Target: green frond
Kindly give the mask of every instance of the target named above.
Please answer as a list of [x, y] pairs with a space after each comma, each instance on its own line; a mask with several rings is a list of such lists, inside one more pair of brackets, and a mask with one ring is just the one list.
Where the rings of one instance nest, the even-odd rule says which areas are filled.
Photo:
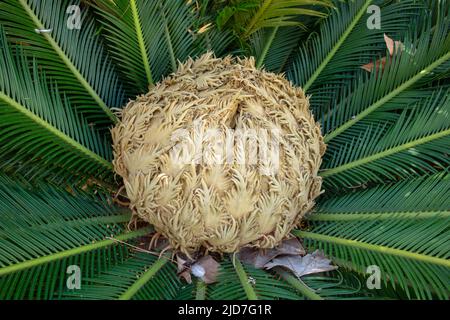
[[[304, 299], [344, 299], [356, 296], [360, 296], [360, 284], [351, 284], [344, 280], [342, 276], [338, 273], [331, 273], [327, 275], [310, 275], [304, 277], [300, 280], [292, 276], [288, 273], [279, 269], [276, 273], [272, 273], [243, 264], [235, 258], [225, 259], [221, 264], [218, 282], [207, 286], [206, 293], [206, 299], [223, 299], [227, 300], [258, 299], [266, 300], [287, 299], [293, 300]], [[197, 292], [197, 288], [193, 285], [188, 285], [181, 290], [177, 298], [184, 299], [192, 299]]]
[[0, 276], [29, 268], [76, 254], [100, 248], [112, 244], [113, 240], [103, 240], [108, 237], [124, 232], [124, 223], [128, 222], [131, 214], [122, 212], [119, 208], [110, 207], [106, 204], [87, 195], [81, 194], [74, 195], [47, 185], [28, 187], [19, 185], [5, 176], [1, 176], [0, 195], [0, 201], [2, 218], [0, 222]]
[[206, 283], [202, 280], [198, 279], [196, 282], [196, 287], [195, 300], [205, 300], [207, 289], [207, 287]]
[[40, 67], [44, 68], [49, 76], [57, 82], [60, 90], [70, 92], [70, 99], [72, 104], [87, 117], [101, 124], [117, 120], [110, 107], [120, 107], [124, 101], [124, 93], [111, 61], [107, 56], [99, 38], [96, 34], [95, 25], [91, 18], [83, 10], [80, 29], [71, 29], [67, 27], [68, 14], [66, 12], [69, 5], [80, 5], [79, 1], [25, 0], [5, 0], [0, 3], [0, 18], [10, 40], [23, 44], [29, 54], [36, 58]]
[[172, 0], [168, 1], [119, 0], [109, 2], [93, 1], [97, 4], [96, 11], [103, 26], [102, 31], [105, 35], [113, 58], [116, 62], [126, 80], [128, 89], [132, 95], [147, 92], [149, 86], [160, 80], [169, 73], [176, 71], [178, 61], [183, 61], [190, 56], [195, 56], [207, 50], [216, 48], [220, 51], [220, 42], [229, 43], [230, 36], [218, 34], [213, 27], [198, 35], [195, 29], [197, 14], [190, 6], [183, 1]]
[[428, 177], [422, 177], [410, 180], [403, 181], [393, 184], [386, 184], [377, 186], [369, 189], [351, 193], [338, 197], [334, 197], [320, 201], [318, 205], [308, 217], [309, 221], [337, 221], [372, 220], [376, 219], [383, 220], [410, 219], [416, 220], [425, 218], [442, 217], [448, 217], [449, 213], [448, 211], [450, 203], [448, 197], [448, 193], [450, 190], [450, 183], [448, 175], [441, 173]]
[[232, 260], [236, 273], [237, 274], [242, 287], [244, 290], [248, 300], [258, 300], [258, 298], [256, 294], [250, 279], [247, 275], [247, 274], [242, 264], [238, 258], [234, 255]]
[[326, 201], [318, 210], [317, 217], [313, 214], [309, 217], [310, 225], [309, 230], [293, 232], [298, 236], [303, 237], [306, 247], [322, 249], [337, 264], [364, 274], [368, 266], [377, 265], [386, 286], [388, 281], [394, 288], [399, 287], [405, 291], [409, 298], [413, 297], [422, 299], [447, 298], [450, 291], [448, 284], [450, 277], [450, 239], [448, 235], [449, 227], [448, 219], [450, 203], [448, 199], [449, 183], [448, 176], [437, 175], [429, 178], [379, 187]]
[[351, 93], [346, 92], [339, 98], [339, 102], [321, 119], [323, 130], [326, 134], [324, 140], [328, 143], [360, 121], [371, 115], [375, 111], [382, 110], [384, 105], [388, 104], [392, 99], [401, 97], [405, 95], [412, 96], [411, 90], [416, 90], [426, 85], [434, 78], [441, 67], [450, 60], [450, 35], [447, 31], [449, 26], [449, 20], [443, 20], [440, 24], [425, 31], [417, 38], [404, 40], [405, 50], [396, 54], [391, 58], [387, 57], [387, 61], [385, 67], [377, 71], [372, 72], [368, 77], [361, 76], [350, 89], [346, 89]]
[[210, 285], [209, 291], [210, 293], [208, 299], [219, 300], [223, 299], [228, 300], [232, 299], [235, 300], [250, 299], [254, 300], [259, 299], [298, 299], [298, 295], [285, 283], [277, 280], [270, 274], [262, 270], [252, 268], [244, 265], [236, 259], [230, 260], [226, 260], [221, 263], [220, 272], [217, 284]]
[[169, 299], [173, 298], [178, 291], [179, 283], [174, 264], [168, 263], [168, 258], [159, 258], [147, 253], [137, 253], [135, 252], [122, 262], [117, 264], [93, 277], [89, 278], [85, 278], [80, 290], [67, 290], [64, 294], [65, 298], [78, 299], [98, 299], [127, 300], [131, 299], [136, 300], [154, 300]]
[[289, 26], [302, 26], [302, 23], [294, 20], [295, 17], [299, 15], [322, 17], [327, 16], [323, 12], [309, 8], [312, 6], [330, 6], [330, 1], [326, 0], [281, 0], [277, 1], [269, 0], [264, 0], [258, 7], [251, 11], [251, 15], [249, 14], [247, 18], [243, 21], [244, 25], [243, 27], [244, 31], [243, 38], [247, 38], [260, 29], [270, 27], [275, 28]]
[[288, 272], [281, 268], [277, 270], [277, 271], [283, 279], [291, 285], [301, 293], [307, 298], [311, 300], [325, 300], [313, 290], [309, 287], [300, 279]]
[[[394, 2], [363, 0], [353, 1], [335, 1], [335, 8], [330, 14], [329, 18], [324, 19], [317, 34], [312, 34], [293, 59], [292, 65], [288, 67], [287, 75], [290, 80], [304, 89], [312, 97], [310, 102], [315, 114], [320, 115], [335, 106], [335, 101], [341, 92], [360, 74], [366, 72], [359, 67], [374, 60], [377, 55], [385, 55], [386, 49], [383, 33], [396, 39], [398, 35], [411, 28], [412, 23], [421, 13], [422, 17], [426, 12], [421, 4], [416, 1], [408, 1]], [[368, 29], [367, 24], [368, 15], [367, 8], [371, 5], [376, 5], [380, 7], [382, 19], [382, 29]]]
[[327, 273], [324, 275], [308, 275], [299, 279], [290, 273], [280, 268], [276, 268], [276, 272], [303, 297], [310, 300], [335, 300], [370, 299], [373, 295], [362, 287], [362, 281], [350, 273], [344, 273], [339, 270]]
[[[121, 294], [119, 298], [121, 300], [129, 300], [139, 292], [155, 275], [168, 261], [168, 257], [163, 257], [156, 260], [149, 268], [144, 270], [144, 271], [137, 281], [133, 283], [130, 287], [128, 287], [126, 291]], [[143, 294], [141, 294], [141, 299], [148, 299], [147, 294], [154, 295], [155, 291], [150, 289]], [[172, 276], [172, 279], [176, 278]], [[171, 271], [174, 272], [173, 268]]]
[[[56, 86], [50, 86], [45, 76], [39, 73], [38, 67], [34, 61], [30, 72], [28, 61], [19, 49], [15, 58], [7, 44], [2, 28], [0, 31], [0, 96], [0, 150], [3, 161], [0, 167], [5, 168], [16, 165], [33, 164], [36, 170], [38, 161], [40, 175], [56, 175], [61, 179], [75, 179], [77, 174], [83, 178], [90, 176], [101, 178], [112, 174], [111, 152], [104, 138], [70, 107], [68, 101], [63, 101]], [[28, 177], [35, 173], [29, 172]]]
[[252, 53], [250, 55], [255, 56], [257, 63], [257, 67], [264, 67], [264, 69], [274, 72], [281, 72], [299, 41], [304, 32], [303, 30], [298, 27], [286, 27], [282, 28], [276, 27], [274, 28], [260, 30], [254, 33], [250, 39]]
[[[0, 181], [0, 283], [0, 297], [29, 297], [38, 298], [42, 295], [46, 296], [58, 293], [47, 290], [55, 290], [58, 283], [62, 283], [61, 277], [66, 278], [65, 265], [82, 263], [81, 268], [84, 275], [92, 274], [127, 254], [127, 248], [109, 237], [124, 241], [144, 235], [149, 232], [148, 227], [127, 233], [125, 229], [131, 214], [112, 206], [102, 200], [83, 193], [72, 194], [46, 184], [24, 186], [2, 175]], [[36, 284], [38, 278], [42, 283]]]
[[[259, 299], [325, 300], [330, 299], [447, 299], [450, 295], [450, 183], [448, 147], [450, 143], [450, 7], [448, 1], [414, 0], [245, 0], [227, 1], [135, 0], [1, 0], [0, 5], [0, 299], [106, 299], [137, 300], [182, 299]], [[217, 282], [208, 284], [193, 275], [189, 285], [177, 273], [177, 265], [169, 256], [143, 249], [153, 230], [140, 220], [136, 230], [129, 231], [130, 210], [116, 205], [111, 197], [118, 187], [113, 176], [111, 141], [108, 127], [117, 120], [113, 112], [176, 70], [179, 62], [208, 51], [221, 55], [254, 56], [258, 67], [287, 74], [287, 78], [307, 92], [315, 119], [320, 123], [327, 146], [320, 172], [325, 192], [292, 235], [297, 236], [307, 251], [322, 250], [339, 268], [333, 271], [297, 277], [286, 268], [257, 269], [238, 260], [236, 256], [214, 257], [220, 264]], [[380, 291], [367, 288], [368, 266], [379, 266], [382, 283]], [[371, 4], [381, 8], [381, 29], [370, 29], [367, 24]], [[78, 266], [81, 272], [81, 289], [68, 289], [69, 267]], [[81, 29], [69, 28], [71, 4], [81, 8]], [[402, 44], [392, 56], [388, 51], [383, 33]], [[370, 72], [360, 67], [383, 58], [381, 65]]]
[[450, 89], [443, 89], [435, 92], [412, 107], [412, 111], [407, 108], [398, 116], [397, 122], [389, 126], [381, 122], [377, 127], [365, 126], [362, 130], [343, 134], [329, 144], [324, 167], [320, 174], [325, 180], [325, 185], [335, 187], [344, 186], [348, 187], [370, 182], [383, 182], [387, 179], [393, 180], [419, 174], [433, 173], [448, 166], [450, 162], [444, 155], [448, 149], [450, 141]]
[[[88, 279], [118, 263], [129, 257], [128, 249], [125, 245], [114, 245], [95, 250], [37, 266], [33, 268], [24, 270], [0, 277], [0, 300], [10, 299], [17, 300], [23, 299], [32, 300], [56, 300], [64, 298], [64, 294], [67, 290], [67, 282], [68, 278], [71, 274], [67, 272], [70, 266], [79, 266], [81, 273], [81, 280]], [[90, 282], [84, 282], [85, 285]]]

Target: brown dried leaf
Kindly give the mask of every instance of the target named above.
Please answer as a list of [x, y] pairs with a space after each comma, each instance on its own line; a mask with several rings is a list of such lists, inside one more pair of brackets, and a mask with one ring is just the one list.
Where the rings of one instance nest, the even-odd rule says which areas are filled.
[[[384, 40], [390, 56], [392, 57], [394, 54], [404, 50], [404, 46], [402, 42], [400, 41], [395, 41], [385, 34], [384, 35]], [[360, 67], [363, 69], [369, 72], [373, 71], [374, 67], [377, 72], [379, 71], [382, 66], [383, 70], [386, 63], [386, 57], [377, 60], [375, 63], [371, 62]]]
[[270, 269], [278, 266], [286, 268], [290, 270], [298, 277], [304, 276], [304, 275], [322, 272], [329, 271], [337, 269], [337, 266], [330, 265], [331, 261], [329, 259], [325, 258], [323, 254], [316, 250], [312, 254], [308, 254], [304, 257], [298, 256], [284, 256], [276, 258], [271, 262], [267, 263], [265, 266], [266, 269]]
[[293, 239], [284, 240], [281, 244], [276, 247], [272, 249], [268, 249], [244, 248], [240, 251], [238, 256], [241, 261], [247, 264], [251, 265], [256, 268], [262, 268], [270, 261], [276, 257], [280, 255], [304, 255], [306, 252], [297, 238], [291, 238]]
[[[379, 71], [382, 66], [383, 70], [386, 63], [386, 58], [384, 57], [380, 59], [379, 59], [375, 62], [376, 66], [376, 71]], [[362, 66], [360, 67], [363, 69], [369, 72], [372, 72], [374, 68], [374, 63], [372, 62], [369, 63]]]
[[398, 53], [400, 51], [404, 50], [404, 46], [401, 41], [395, 41], [389, 37], [385, 34], [384, 35], [384, 39], [389, 52], [390, 56], [393, 56], [395, 51], [395, 53]]
[[180, 255], [178, 255], [176, 256], [177, 260], [177, 272], [179, 276], [185, 279], [187, 283], [191, 284], [192, 283], [191, 272], [189, 265], [188, 267], [188, 262], [187, 260], [180, 257]]
[[189, 284], [193, 283], [192, 282], [192, 279], [190, 271], [190, 269], [186, 269], [186, 270], [178, 274], [181, 277]]

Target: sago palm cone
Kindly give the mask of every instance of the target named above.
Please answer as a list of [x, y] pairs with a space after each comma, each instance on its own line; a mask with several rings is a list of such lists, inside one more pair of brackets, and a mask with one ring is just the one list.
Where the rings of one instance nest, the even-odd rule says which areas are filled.
[[[208, 53], [195, 60], [190, 59], [179, 67], [177, 71], [156, 85], [147, 93], [128, 103], [119, 115], [122, 121], [112, 130], [115, 170], [123, 178], [131, 209], [140, 218], [148, 222], [170, 241], [172, 247], [190, 256], [202, 247], [214, 252], [237, 252], [241, 247], [271, 248], [289, 236], [291, 230], [314, 205], [314, 200], [321, 192], [321, 179], [318, 172], [325, 149], [320, 129], [309, 109], [308, 99], [300, 88], [293, 87], [283, 76], [256, 69], [253, 58], [235, 59], [228, 57], [219, 59]], [[247, 139], [226, 140], [230, 132], [247, 134]], [[209, 129], [224, 140], [214, 140]], [[218, 150], [222, 150], [226, 156], [220, 157]], [[218, 144], [212, 141], [226, 141]]]

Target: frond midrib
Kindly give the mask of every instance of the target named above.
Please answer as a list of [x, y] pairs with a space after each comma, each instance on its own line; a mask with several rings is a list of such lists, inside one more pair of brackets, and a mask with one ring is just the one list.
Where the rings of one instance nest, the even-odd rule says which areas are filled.
[[367, 0], [364, 5], [363, 5], [345, 31], [341, 36], [333, 47], [321, 63], [303, 86], [303, 89], [306, 93], [313, 84], [322, 72], [332, 59], [353, 30], [359, 21], [365, 13], [372, 0]]
[[197, 279], [196, 285], [195, 300], [205, 300], [206, 296], [206, 290], [207, 286], [205, 282], [201, 279]]
[[[49, 33], [44, 33], [42, 34], [53, 49], [81, 84], [100, 107], [115, 124], [118, 120], [116, 116], [109, 108], [103, 100], [97, 93], [72, 62], [55, 40]], [[32, 20], [38, 29], [46, 29], [42, 22], [32, 9], [28, 4], [26, 0], [18, 0], [28, 15]]]
[[325, 300], [321, 296], [317, 294], [314, 290], [309, 287], [300, 279], [296, 277], [295, 277], [284, 270], [278, 267], [274, 269], [285, 281], [297, 290], [306, 297], [311, 300]]
[[261, 17], [267, 9], [271, 4], [273, 0], [264, 0], [263, 4], [261, 6], [253, 17], [250, 21], [246, 28], [246, 30], [243, 36], [245, 38], [249, 37], [251, 34], [252, 29], [256, 23]]
[[[78, 218], [67, 220], [63, 220], [55, 222], [39, 224], [34, 225], [29, 228], [35, 231], [40, 229], [45, 230], [60, 228], [62, 223], [65, 226], [69, 226], [78, 227], [91, 225], [96, 224], [122, 223], [129, 221], [131, 217], [131, 213], [127, 213], [123, 214], [119, 214], [104, 216]], [[8, 228], [8, 234], [13, 230], [24, 230], [20, 227], [15, 228]], [[7, 233], [0, 231], [0, 238], [5, 237]]]
[[139, 14], [137, 7], [136, 0], [130, 0], [135, 30], [141, 54], [142, 61], [143, 63], [147, 78], [148, 85], [153, 85], [152, 73], [151, 72], [149, 58], [148, 58], [146, 46], [144, 38], [141, 24]]
[[161, 16], [162, 20], [164, 24], [164, 33], [168, 47], [172, 69], [172, 72], [175, 72], [177, 68], [176, 58], [175, 57], [174, 48], [172, 43], [172, 39], [170, 33], [166, 17], [163, 6], [162, 5], [161, 0], [158, 0], [159, 8], [160, 6]]
[[292, 232], [297, 236], [314, 240], [321, 241], [354, 248], [359, 249], [395, 256], [408, 259], [442, 266], [450, 268], [450, 261], [446, 259], [431, 256], [424, 254], [417, 253], [406, 250], [399, 249], [393, 248], [386, 246], [380, 245], [376, 245], [365, 242], [358, 240], [348, 239], [332, 236], [311, 232], [296, 230]]
[[441, 218], [450, 218], [450, 211], [427, 211], [406, 211], [384, 212], [343, 212], [337, 213], [333, 212], [327, 213], [329, 212], [314, 213], [310, 215], [307, 219], [310, 221], [356, 221], [363, 220], [361, 221], [376, 220], [385, 220], [408, 219], [424, 219], [440, 217]]
[[399, 153], [406, 150], [410, 149], [416, 146], [431, 142], [431, 141], [442, 138], [450, 134], [450, 129], [448, 129], [437, 133], [413, 140], [377, 153], [371, 155], [336, 167], [328, 169], [323, 170], [320, 175], [325, 178], [350, 169], [387, 157], [393, 154]]
[[81, 153], [91, 158], [108, 170], [112, 172], [113, 168], [112, 163], [111, 163], [94, 152], [84, 146], [58, 129], [39, 117], [22, 105], [0, 91], [0, 100], [2, 100], [13, 108], [18, 112], [22, 114], [53, 135], [58, 139], [63, 141], [67, 145], [77, 150]]
[[450, 52], [448, 52], [442, 56], [432, 63], [420, 71], [384, 96], [369, 106], [363, 111], [356, 115], [346, 122], [341, 125], [340, 126], [324, 136], [324, 142], [328, 143], [334, 138], [349, 128], [353, 125], [367, 116], [376, 110], [384, 104], [392, 99], [397, 96], [404, 91], [408, 89], [418, 81], [424, 77], [429, 74], [435, 69], [445, 62], [450, 59]]
[[114, 239], [110, 239], [102, 240], [89, 244], [80, 246], [75, 248], [66, 250], [48, 255], [28, 260], [18, 263], [4, 267], [0, 268], [0, 276], [20, 271], [48, 263], [84, 253], [105, 247], [115, 244], [117, 240], [124, 241], [148, 234], [152, 229], [149, 227], [145, 227], [135, 231], [123, 233], [114, 237]]
[[272, 29], [269, 36], [264, 46], [263, 50], [260, 55], [256, 64], [256, 68], [260, 69], [263, 64], [266, 56], [275, 38], [275, 36], [279, 28], [279, 26], [277, 26], [273, 28]]
[[242, 264], [238, 258], [234, 254], [231, 259], [233, 263], [233, 265], [242, 287], [243, 288], [248, 299], [249, 300], [258, 300], [258, 297], [254, 289], [251, 284], [250, 285], [249, 279]]
[[152, 264], [150, 268], [147, 270], [123, 293], [121, 295], [117, 300], [129, 300], [152, 278], [169, 260], [167, 256], [161, 256], [156, 262]]

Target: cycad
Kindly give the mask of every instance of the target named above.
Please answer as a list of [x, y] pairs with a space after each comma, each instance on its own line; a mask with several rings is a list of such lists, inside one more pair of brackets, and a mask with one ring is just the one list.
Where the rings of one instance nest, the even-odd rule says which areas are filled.
[[[318, 21], [300, 14], [308, 12], [290, 11], [292, 2], [286, 1], [287, 11], [276, 8], [257, 23], [239, 33], [226, 25], [219, 31], [204, 1], [191, 1], [188, 5], [180, 1], [84, 1], [81, 30], [66, 29], [68, 1], [5, 0], [0, 3], [0, 294], [2, 298], [56, 299], [60, 298], [117, 299], [232, 299], [236, 298], [285, 299], [320, 299], [385, 297], [404, 298], [447, 298], [449, 294], [450, 265], [448, 148], [450, 131], [448, 78], [450, 63], [449, 9], [447, 1], [437, 5], [429, 1], [336, 1], [332, 7], [308, 7], [328, 16]], [[290, 80], [310, 94], [313, 111], [321, 126], [328, 146], [321, 172], [325, 191], [301, 229], [294, 231], [308, 250], [319, 248], [340, 267], [337, 271], [297, 278], [285, 270], [263, 271], [244, 264], [234, 256], [222, 258], [218, 282], [209, 286], [198, 280], [188, 286], [179, 279], [170, 256], [157, 257], [135, 248], [152, 232], [151, 227], [139, 224], [127, 227], [131, 214], [126, 207], [117, 204], [124, 200], [112, 170], [109, 128], [117, 119], [113, 111], [175, 69], [178, 62], [201, 54], [210, 49], [218, 55], [247, 52], [256, 56], [259, 65], [278, 72], [285, 72]], [[369, 73], [360, 67], [387, 55], [382, 33], [404, 44], [405, 50], [388, 57], [384, 67]], [[382, 290], [368, 290], [365, 286], [366, 267], [378, 265], [383, 281]], [[381, 7], [382, 30], [370, 30], [366, 28], [367, 8], [371, 3]], [[70, 290], [66, 288], [67, 268], [78, 264], [82, 271], [82, 290]], [[300, 30], [296, 21], [313, 21], [305, 26], [318, 25], [316, 32], [308, 33]], [[270, 8], [270, 1], [263, 1], [261, 8]]]

